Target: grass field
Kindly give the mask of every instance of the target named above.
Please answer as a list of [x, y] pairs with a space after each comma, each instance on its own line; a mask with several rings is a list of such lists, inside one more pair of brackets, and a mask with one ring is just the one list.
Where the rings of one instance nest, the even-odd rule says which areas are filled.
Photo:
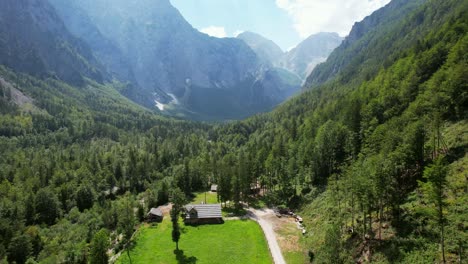
[[[234, 208], [233, 204], [223, 205], [222, 208], [222, 213], [223, 217], [240, 216], [244, 216], [247, 212], [243, 209]], [[200, 204], [205, 202], [205, 192], [197, 192], [199, 193], [194, 193], [194, 197], [191, 201], [190, 203], [195, 204]], [[206, 193], [206, 203], [209, 204], [215, 204], [220, 203], [217, 199], [217, 193], [207, 192]]]
[[304, 239], [301, 234], [301, 231], [298, 230], [295, 223], [284, 223], [281, 227], [276, 230], [277, 234], [277, 238], [282, 252], [285, 259], [288, 264], [298, 264], [307, 263], [307, 258], [305, 254], [304, 245]]
[[[271, 264], [272, 260], [262, 231], [260, 227], [256, 222], [248, 220], [246, 221], [227, 221], [222, 225], [183, 226], [183, 232], [179, 244], [179, 253], [175, 254], [175, 244], [171, 239], [171, 221], [166, 217], [164, 221], [156, 226], [146, 226], [141, 228], [136, 238], [136, 244], [130, 253], [131, 259], [133, 264], [144, 263], [149, 263], [170, 264], [174, 263], [181, 264], [209, 264], [213, 263], [234, 264], [243, 264], [247, 263], [258, 264]], [[118, 260], [117, 263], [122, 264], [130, 263], [125, 252]]]
[[[217, 199], [217, 193], [207, 192], [206, 193], [206, 203], [209, 204], [215, 204], [219, 203]], [[201, 192], [199, 193], [195, 193], [195, 196], [191, 202], [191, 203], [196, 204], [200, 204], [203, 202], [205, 202], [205, 192]]]

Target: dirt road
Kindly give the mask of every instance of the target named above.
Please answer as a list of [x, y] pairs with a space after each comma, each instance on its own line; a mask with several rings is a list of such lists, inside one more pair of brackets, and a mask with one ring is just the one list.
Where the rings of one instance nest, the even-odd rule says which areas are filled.
[[275, 233], [273, 229], [273, 225], [268, 221], [268, 218], [275, 215], [272, 209], [262, 209], [258, 210], [253, 208], [248, 208], [247, 213], [248, 217], [258, 222], [262, 229], [264, 233], [268, 243], [269, 248], [275, 264], [286, 264], [280, 248], [278, 243], [276, 237]]

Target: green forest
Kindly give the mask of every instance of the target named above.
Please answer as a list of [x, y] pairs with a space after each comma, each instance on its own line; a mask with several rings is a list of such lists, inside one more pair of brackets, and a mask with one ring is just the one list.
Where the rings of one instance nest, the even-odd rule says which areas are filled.
[[[172, 198], [173, 191], [180, 189], [188, 198], [195, 192], [206, 191], [211, 183], [218, 184], [220, 202], [232, 201], [236, 204], [250, 200], [251, 185], [259, 184], [266, 195], [262, 198], [267, 205], [292, 208], [300, 213], [309, 232], [304, 238], [311, 263], [466, 263], [468, 256], [468, 120], [468, 2], [461, 0], [430, 0], [408, 12], [404, 18], [392, 21], [367, 32], [362, 38], [316, 69], [324, 82], [310, 84], [304, 92], [284, 103], [270, 113], [260, 114], [245, 120], [226, 123], [202, 123], [163, 117], [137, 105], [119, 94], [126, 86], [118, 81], [103, 85], [87, 78], [82, 86], [72, 86], [53, 77], [41, 78], [16, 72], [0, 65], [0, 263], [103, 263], [98, 247], [111, 248], [117, 253], [124, 248], [150, 208], [165, 204]], [[338, 72], [331, 73], [335, 65], [343, 66]]]

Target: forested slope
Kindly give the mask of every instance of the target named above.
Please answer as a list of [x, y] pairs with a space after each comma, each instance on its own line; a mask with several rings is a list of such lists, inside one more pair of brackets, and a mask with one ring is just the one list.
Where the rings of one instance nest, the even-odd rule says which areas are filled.
[[[94, 234], [102, 228], [110, 230], [123, 230], [126, 224], [132, 231], [136, 222], [135, 216], [121, 216], [127, 209], [137, 205], [130, 193], [138, 194], [148, 190], [145, 208], [140, 209], [140, 216], [146, 214], [146, 207], [167, 202], [170, 180], [169, 174], [182, 174], [182, 169], [174, 166], [191, 157], [195, 157], [207, 142], [199, 137], [206, 137], [207, 125], [167, 119], [159, 117], [124, 98], [115, 90], [120, 85], [104, 86], [89, 79], [80, 89], [53, 79], [42, 80], [26, 75], [13, 73], [5, 68], [0, 68], [0, 206], [0, 253], [1, 259], [23, 263], [29, 258], [44, 263], [82, 263], [89, 260], [88, 245]], [[201, 185], [196, 178], [192, 178], [193, 186]], [[155, 190], [163, 190], [158, 195]]]
[[[317, 85], [268, 114], [229, 124], [211, 125], [160, 118], [124, 99], [116, 90], [124, 88], [119, 84], [105, 86], [88, 79], [78, 88], [53, 79], [39, 79], [0, 67], [0, 259], [22, 263], [28, 259], [43, 263], [84, 263], [93, 258], [93, 237], [102, 228], [107, 230], [115, 250], [121, 250], [148, 208], [168, 201], [171, 191], [178, 187], [189, 196], [192, 192], [205, 190], [209, 182], [218, 183], [222, 202], [247, 200], [252, 184], [259, 183], [266, 192], [266, 203], [299, 208], [307, 229], [305, 260], [311, 258], [317, 263], [344, 263], [362, 261], [389, 263], [434, 263], [444, 258], [449, 262], [466, 261], [467, 221], [467, 148], [468, 2], [452, 0], [429, 0], [404, 12], [393, 4], [382, 11], [382, 23], [357, 37], [356, 44], [372, 37], [372, 45], [362, 45], [359, 52], [341, 49], [349, 62]], [[332, 58], [315, 71], [331, 67], [336, 61]], [[407, 8], [412, 1], [396, 1]], [[441, 251], [442, 228], [445, 248]], [[130, 213], [132, 208], [138, 208], [137, 214]], [[123, 240], [114, 239], [124, 233]], [[402, 19], [396, 13], [406, 14]]]
[[[395, 28], [403, 26], [402, 22], [416, 9], [422, 4], [427, 2], [427, 0], [415, 0], [411, 1], [403, 0], [393, 0], [386, 6], [378, 10], [366, 18], [362, 21], [356, 23], [349, 34], [338, 48], [333, 51], [326, 63], [318, 66], [307, 79], [306, 86], [321, 84], [335, 77], [339, 74], [341, 79], [349, 80], [349, 77], [356, 78], [355, 74], [365, 70], [366, 74], [360, 74], [363, 76], [369, 78], [368, 74], [375, 74], [379, 67], [391, 63], [392, 58], [391, 54], [397, 49], [403, 49], [410, 45], [416, 40], [414, 34], [418, 35], [420, 33], [416, 31], [410, 33], [406, 30], [396, 31]], [[420, 21], [414, 21], [413, 26], [418, 26]], [[417, 19], [423, 19], [423, 15]], [[408, 27], [412, 24], [404, 24]], [[424, 30], [431, 30], [429, 27]], [[367, 67], [371, 65], [375, 67]]]
[[[373, 37], [372, 46], [360, 46], [360, 52], [351, 51], [343, 55], [349, 57], [349, 63], [325, 84], [317, 86], [284, 104], [270, 115], [230, 127], [244, 132], [246, 137], [244, 151], [256, 160], [254, 167], [265, 184], [276, 190], [277, 201], [289, 201], [289, 206], [299, 205], [306, 218], [306, 226], [311, 229], [307, 238], [307, 244], [318, 263], [369, 261], [417, 263], [429, 263], [443, 259], [440, 243], [442, 227], [445, 231], [445, 260], [455, 263], [459, 258], [466, 259], [467, 189], [466, 175], [467, 87], [468, 9], [466, 1], [428, 1], [403, 18], [383, 25], [363, 35], [357, 43]], [[328, 67], [334, 68], [335, 61], [333, 55], [327, 62], [316, 70], [311, 76]]]

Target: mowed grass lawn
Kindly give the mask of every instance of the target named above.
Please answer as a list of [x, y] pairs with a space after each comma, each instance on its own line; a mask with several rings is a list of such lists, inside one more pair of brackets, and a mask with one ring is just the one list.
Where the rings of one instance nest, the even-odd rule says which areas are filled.
[[[206, 203], [209, 204], [215, 204], [219, 203], [217, 199], [217, 193], [213, 192], [206, 192]], [[199, 193], [195, 193], [195, 196], [191, 202], [193, 204], [200, 204], [205, 201], [205, 192], [201, 192]]]
[[[164, 221], [156, 226], [146, 226], [141, 228], [137, 236], [135, 246], [130, 253], [132, 264], [145, 263], [172, 264], [172, 263], [183, 264], [213, 264], [217, 263], [230, 264], [243, 264], [248, 263], [257, 264], [269, 264], [273, 263], [262, 231], [260, 227], [256, 222], [249, 220], [239, 220], [227, 221], [223, 224], [217, 225], [185, 226], [182, 224], [183, 232], [179, 244], [180, 253], [177, 256], [174, 252], [176, 243], [172, 242], [171, 233], [172, 229], [170, 220], [166, 216]], [[125, 251], [116, 263], [125, 264], [130, 263]]]

